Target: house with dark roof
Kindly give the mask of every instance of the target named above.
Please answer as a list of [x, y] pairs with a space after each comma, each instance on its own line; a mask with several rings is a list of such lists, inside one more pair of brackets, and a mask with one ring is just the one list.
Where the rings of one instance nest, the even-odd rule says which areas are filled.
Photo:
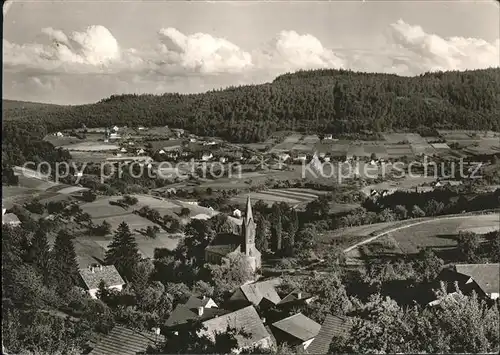
[[108, 289], [112, 289], [116, 290], [121, 291], [125, 283], [121, 276], [117, 270], [114, 265], [108, 265], [92, 264], [87, 268], [83, 268], [79, 270], [80, 276], [83, 282], [83, 287], [85, 288], [92, 298], [97, 299], [97, 292], [101, 281], [104, 281]]
[[281, 301], [277, 304], [279, 308], [293, 307], [301, 305], [306, 305], [311, 303], [318, 298], [317, 297], [309, 293], [298, 290], [295, 290], [290, 293], [281, 299]]
[[230, 311], [219, 309], [216, 303], [210, 298], [205, 296], [201, 298], [191, 296], [185, 304], [178, 304], [174, 309], [165, 323], [165, 327], [170, 330], [180, 329], [188, 325], [192, 321], [202, 321], [206, 320], [229, 313]]
[[301, 313], [296, 314], [273, 323], [272, 322], [271, 329], [276, 340], [277, 344], [286, 343], [300, 351], [306, 350], [312, 342], [320, 330], [321, 325]]
[[115, 326], [109, 334], [108, 334], [97, 343], [89, 354], [90, 355], [128, 355], [145, 354], [148, 349], [156, 347], [166, 340], [160, 333], [158, 328], [151, 332], [140, 331], [120, 326]]
[[281, 300], [281, 299], [276, 289], [281, 283], [281, 278], [276, 278], [274, 279], [266, 280], [247, 284], [240, 287], [235, 291], [229, 299], [230, 303], [250, 304], [256, 306], [260, 306], [263, 302], [272, 304], [273, 305], [277, 305]]
[[309, 346], [306, 350], [306, 353], [311, 354], [329, 354], [329, 348], [333, 341], [337, 338], [343, 337], [348, 335], [352, 327], [352, 323], [351, 318], [343, 316], [327, 315], [319, 331]]
[[469, 278], [466, 282], [466, 284], [471, 283], [475, 283], [484, 294], [491, 299], [496, 299], [499, 297], [500, 289], [500, 263], [494, 263], [490, 264], [459, 264], [455, 266], [455, 271], [459, 274]]
[[[494, 300], [499, 298], [500, 290], [500, 263], [492, 263], [490, 264], [458, 264], [453, 267], [444, 269], [437, 278], [433, 288], [435, 289], [439, 288], [441, 282], [445, 282], [446, 286], [447, 292], [451, 294], [456, 292], [455, 285], [456, 284], [461, 292], [468, 295], [474, 292], [481, 297]], [[435, 303], [434, 300], [428, 304]]]
[[214, 340], [217, 333], [223, 333], [229, 328], [241, 332], [235, 336], [239, 348], [233, 350], [234, 353], [238, 353], [245, 349], [251, 349], [255, 348], [268, 349], [275, 347], [272, 336], [268, 331], [264, 325], [256, 310], [252, 305], [238, 310], [203, 322], [204, 329], [200, 330], [200, 335], [205, 335]]
[[212, 263], [221, 263], [224, 261], [228, 261], [231, 256], [241, 255], [249, 264], [254, 272], [261, 268], [261, 254], [255, 245], [255, 239], [256, 225], [254, 221], [251, 204], [250, 197], [248, 197], [246, 207], [247, 205], [246, 214], [241, 224], [239, 236], [231, 233], [217, 235], [211, 243], [205, 249], [205, 261]]

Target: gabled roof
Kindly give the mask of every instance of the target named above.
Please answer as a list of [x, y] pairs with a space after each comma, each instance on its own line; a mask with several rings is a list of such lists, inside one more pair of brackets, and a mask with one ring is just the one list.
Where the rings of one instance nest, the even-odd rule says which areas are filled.
[[239, 287], [249, 302], [255, 305], [257, 305], [261, 302], [263, 298], [266, 298], [275, 304], [279, 303], [281, 299], [276, 290], [276, 287], [281, 284], [281, 279], [277, 278], [273, 279], [249, 284]]
[[265, 327], [257, 312], [253, 306], [249, 306], [234, 312], [205, 321], [203, 324], [206, 328], [206, 330], [202, 332], [215, 338], [215, 333], [222, 333], [226, 331], [228, 327], [244, 332], [244, 335], [239, 334], [235, 337], [240, 348], [250, 348], [260, 341], [267, 338], [271, 338], [271, 336]]
[[189, 308], [183, 304], [179, 304], [171, 313], [165, 324], [167, 327], [171, 327], [184, 324], [191, 320], [205, 320], [213, 318], [228, 313], [229, 311], [224, 310], [216, 308], [204, 308], [203, 313], [201, 316], [198, 315], [197, 310], [193, 310]]
[[236, 250], [240, 246], [242, 242], [242, 238], [240, 235], [229, 233], [223, 233], [217, 235], [206, 248], [207, 251], [225, 256], [226, 255]]
[[115, 326], [108, 335], [103, 338], [88, 355], [114, 355], [118, 354], [123, 355], [134, 355], [139, 353], [143, 353], [147, 350], [149, 346], [153, 346], [157, 343], [165, 341], [163, 335], [157, 335], [151, 332], [143, 332], [120, 326]]
[[488, 294], [495, 293], [500, 293], [500, 263], [496, 263], [492, 264], [457, 264], [454, 269], [459, 273], [467, 276], [472, 278], [476, 283], [484, 292]]
[[116, 266], [111, 265], [106, 266], [98, 266], [93, 268], [94, 272], [92, 272], [91, 268], [80, 269], [80, 275], [88, 289], [97, 289], [102, 279], [106, 284], [108, 286], [122, 285], [125, 283], [115, 267]]
[[[313, 297], [313, 295], [309, 293], [305, 292], [301, 292], [298, 290], [294, 290], [294, 291], [290, 293], [282, 299], [281, 300], [278, 304], [281, 305], [285, 304], [298, 302], [307, 300]], [[300, 293], [301, 298], [298, 298], [299, 294]]]
[[206, 306], [211, 299], [212, 298], [207, 297], [203, 298], [204, 299], [193, 296], [191, 296], [185, 304], [186, 307], [190, 309], [196, 309], [199, 307], [206, 307]]
[[342, 336], [343, 334], [347, 334], [350, 330], [352, 325], [348, 317], [337, 316], [331, 315], [327, 315], [326, 319], [321, 326], [321, 328], [316, 336], [312, 342], [307, 349], [307, 353], [312, 354], [328, 354], [330, 345], [334, 337]]
[[317, 335], [320, 330], [321, 325], [301, 313], [299, 313], [283, 319], [272, 324], [272, 326], [304, 342], [313, 338]]

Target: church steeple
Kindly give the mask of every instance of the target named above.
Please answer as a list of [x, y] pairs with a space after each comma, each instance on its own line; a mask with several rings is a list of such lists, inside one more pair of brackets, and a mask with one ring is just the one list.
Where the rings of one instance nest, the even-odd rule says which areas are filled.
[[243, 247], [243, 251], [245, 255], [250, 256], [253, 249], [255, 249], [255, 236], [256, 226], [253, 217], [251, 202], [250, 198], [248, 195], [246, 206], [246, 213], [244, 218], [242, 222], [242, 226], [241, 231], [242, 231]]
[[251, 221], [249, 220], [253, 221], [253, 216], [251, 203], [250, 196], [247, 197], [246, 209], [245, 222], [248, 223]]

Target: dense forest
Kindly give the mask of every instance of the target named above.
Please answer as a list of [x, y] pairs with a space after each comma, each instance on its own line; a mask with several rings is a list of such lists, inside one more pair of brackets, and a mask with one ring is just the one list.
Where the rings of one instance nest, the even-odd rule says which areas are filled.
[[163, 95], [114, 95], [95, 104], [68, 106], [26, 104], [23, 109], [10, 104], [5, 104], [3, 133], [9, 133], [13, 124], [38, 133], [78, 127], [83, 123], [88, 127], [94, 127], [118, 124], [159, 126], [164, 125], [186, 129], [200, 135], [220, 136], [238, 142], [263, 141], [276, 130], [319, 131], [344, 134], [366, 130], [380, 131], [387, 130], [417, 130], [423, 128], [500, 129], [500, 69], [481, 70], [428, 73], [415, 77], [401, 77], [394, 75], [333, 70], [302, 71], [277, 77], [272, 83], [228, 88], [199, 94], [182, 95], [175, 93], [167, 93]]

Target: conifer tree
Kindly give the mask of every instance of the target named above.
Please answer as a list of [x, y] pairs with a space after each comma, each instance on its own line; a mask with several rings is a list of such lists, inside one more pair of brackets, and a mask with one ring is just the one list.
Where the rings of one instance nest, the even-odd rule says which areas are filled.
[[282, 219], [280, 206], [276, 203], [272, 205], [272, 230], [273, 242], [275, 251], [279, 252], [282, 248]]
[[48, 281], [48, 279], [50, 268], [49, 262], [50, 262], [50, 250], [47, 238], [45, 231], [39, 230], [34, 234], [28, 253], [28, 258], [33, 265], [40, 271], [46, 282]]
[[113, 240], [109, 246], [106, 255], [105, 262], [110, 265], [114, 265], [122, 276], [128, 280], [131, 280], [137, 265], [141, 258], [138, 249], [136, 241], [127, 224], [128, 223], [122, 222], [115, 233]]
[[51, 259], [50, 268], [51, 279], [60, 293], [65, 293], [72, 287], [78, 283], [79, 273], [76, 254], [73, 242], [73, 238], [66, 230], [61, 230], [57, 235], [54, 245], [53, 254]]

